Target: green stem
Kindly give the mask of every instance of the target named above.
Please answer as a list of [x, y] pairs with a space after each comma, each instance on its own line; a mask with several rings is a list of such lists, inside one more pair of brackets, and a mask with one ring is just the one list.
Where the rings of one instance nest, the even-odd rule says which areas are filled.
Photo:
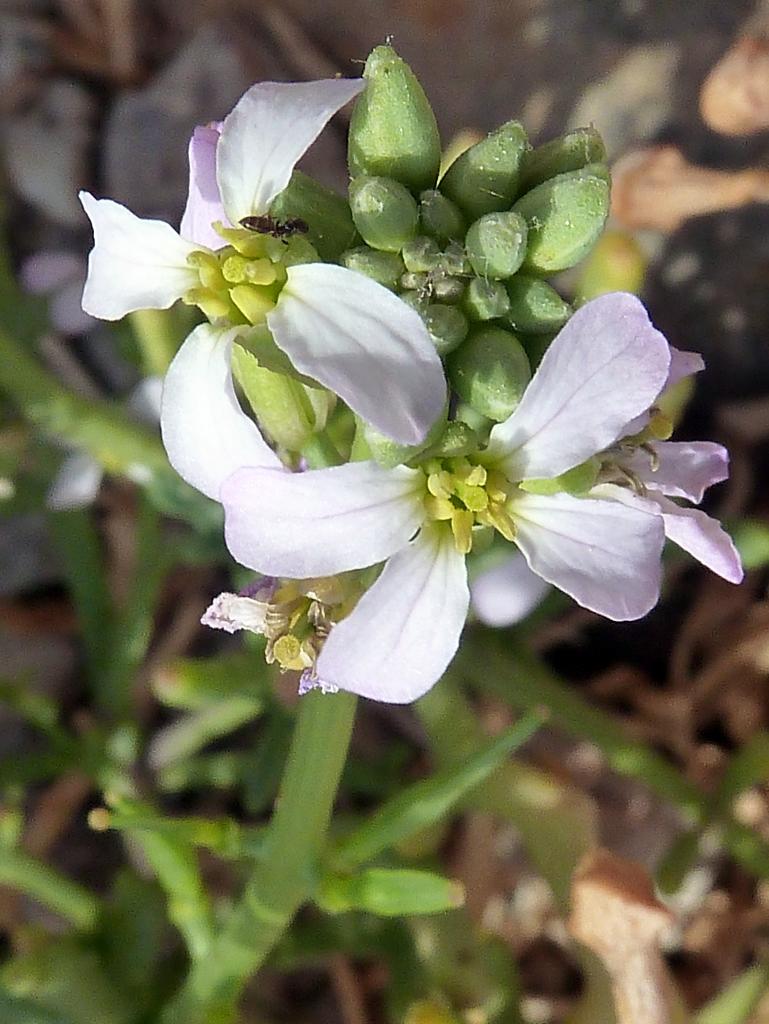
[[311, 469], [340, 465], [344, 461], [326, 430], [314, 434], [305, 444], [302, 451]]
[[0, 884], [9, 886], [20, 891], [43, 904], [82, 930], [91, 930], [96, 926], [100, 913], [99, 900], [87, 890], [22, 851], [2, 848], [0, 852]]
[[246, 980], [261, 965], [289, 925], [296, 911], [312, 892], [317, 880], [317, 863], [325, 843], [333, 805], [347, 753], [355, 713], [356, 697], [345, 693], [329, 695], [313, 691], [301, 699], [295, 731], [274, 814], [265, 843], [265, 854], [246, 883], [243, 896], [211, 947], [207, 956], [194, 964], [182, 991], [167, 1009], [162, 1024], [217, 1024], [232, 1021], [235, 1003]]

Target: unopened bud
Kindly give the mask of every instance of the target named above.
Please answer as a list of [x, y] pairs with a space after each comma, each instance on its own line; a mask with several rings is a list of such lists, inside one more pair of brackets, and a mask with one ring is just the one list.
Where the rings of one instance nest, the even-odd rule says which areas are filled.
[[347, 202], [342, 196], [299, 171], [294, 171], [286, 189], [277, 196], [270, 207], [271, 216], [280, 221], [298, 218], [307, 225], [307, 237], [324, 261], [335, 261], [343, 251], [355, 244], [356, 232]]
[[361, 176], [351, 181], [349, 189], [350, 205], [354, 222], [360, 234], [366, 243], [376, 249], [397, 252], [416, 235], [418, 223], [418, 209], [415, 199], [404, 186], [392, 178]]
[[486, 438], [494, 424], [494, 421], [483, 415], [471, 407], [468, 403], [460, 401], [457, 405], [455, 411], [456, 421], [462, 422], [472, 429], [475, 435], [482, 439]]
[[401, 255], [406, 268], [409, 272], [428, 272], [437, 268], [440, 262], [442, 253], [437, 243], [434, 239], [424, 236], [417, 236], [402, 247]]
[[610, 187], [607, 169], [601, 164], [557, 176], [539, 185], [518, 200], [513, 209], [527, 221], [529, 231], [527, 252], [522, 268], [535, 274], [549, 275], [573, 266], [585, 256], [599, 237], [609, 212]]
[[477, 274], [482, 277], [500, 280], [510, 277], [519, 269], [526, 255], [528, 230], [526, 222], [520, 214], [513, 212], [493, 212], [483, 216], [473, 223], [468, 231], [465, 242], [465, 246], [470, 263]]
[[419, 290], [427, 299], [427, 294], [426, 290], [428, 283], [428, 273], [405, 272], [402, 276], [400, 280], [401, 287], [408, 290]]
[[426, 234], [431, 236], [440, 242], [463, 239], [466, 231], [465, 220], [459, 207], [437, 189], [423, 191], [420, 197], [419, 211], [421, 228]]
[[538, 334], [556, 331], [565, 324], [571, 314], [571, 308], [551, 286], [541, 279], [519, 274], [506, 282], [506, 288], [509, 299], [509, 308], [506, 318], [512, 328], [527, 333]]
[[526, 134], [520, 123], [512, 121], [506, 123], [460, 155], [449, 168], [440, 183], [440, 190], [452, 200], [472, 219], [493, 211], [508, 210], [517, 193], [521, 163], [528, 146]]
[[423, 289], [417, 288], [412, 288], [405, 291], [399, 292], [399, 298], [422, 316], [426, 311], [429, 301]]
[[606, 148], [599, 133], [593, 126], [575, 129], [526, 153], [523, 158], [520, 179], [520, 191], [525, 192], [551, 178], [564, 173], [581, 169], [590, 164], [601, 163], [606, 160]]
[[518, 334], [519, 338], [527, 354], [532, 371], [537, 369], [550, 345], [559, 332], [547, 332], [549, 333], [527, 334]]
[[457, 242], [452, 242], [445, 249], [442, 257], [441, 264], [447, 274], [459, 276], [469, 276], [472, 272], [470, 264], [464, 249], [464, 245]]
[[490, 419], [500, 422], [507, 418], [518, 405], [531, 376], [528, 358], [519, 340], [511, 333], [493, 326], [486, 326], [473, 331], [468, 338], [450, 357], [448, 363], [449, 378], [456, 393], [475, 410]]
[[416, 192], [433, 187], [437, 178], [441, 154], [440, 138], [434, 113], [420, 84], [410, 68], [390, 46], [378, 46], [368, 57], [363, 74], [367, 81], [366, 89], [357, 99], [351, 118], [349, 134], [348, 161], [351, 176], [372, 175], [392, 177]]
[[378, 431], [370, 424], [356, 417], [356, 428], [352, 451], [352, 461], [372, 459], [388, 469], [402, 464], [419, 455], [422, 451], [435, 443], [445, 429], [446, 423], [445, 414], [436, 421], [425, 439], [421, 444], [413, 446], [400, 445]]
[[463, 302], [468, 315], [472, 320], [481, 321], [495, 319], [503, 316], [509, 309], [510, 301], [504, 285], [499, 281], [478, 277], [472, 279], [468, 285], [465, 292]]
[[349, 269], [365, 275], [378, 283], [391, 290], [395, 289], [401, 276], [405, 269], [403, 261], [398, 253], [379, 251], [366, 246], [362, 246], [343, 253], [340, 259], [341, 264]]
[[431, 303], [422, 315], [431, 338], [439, 355], [444, 356], [456, 349], [464, 340], [468, 332], [468, 321], [461, 311], [457, 307], [440, 303]]
[[435, 298], [443, 302], [452, 304], [459, 303], [463, 296], [465, 291], [465, 285], [459, 278], [447, 276], [440, 276], [432, 283], [433, 294]]
[[478, 434], [465, 422], [461, 420], [455, 420], [445, 424], [445, 428], [437, 441], [420, 454], [420, 458], [456, 458], [477, 452], [480, 442]]

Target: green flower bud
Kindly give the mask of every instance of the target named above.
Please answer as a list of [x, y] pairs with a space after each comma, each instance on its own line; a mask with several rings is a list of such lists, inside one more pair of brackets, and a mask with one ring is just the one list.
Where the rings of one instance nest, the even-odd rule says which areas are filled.
[[422, 293], [426, 301], [428, 297], [427, 293], [428, 277], [426, 273], [407, 272], [402, 275], [400, 282], [401, 286], [407, 290], [416, 290]]
[[436, 299], [448, 303], [459, 303], [463, 297], [465, 290], [465, 286], [463, 282], [455, 277], [439, 277], [433, 281], [432, 286], [433, 294]]
[[586, 127], [573, 130], [524, 154], [522, 162], [520, 178], [520, 192], [525, 192], [548, 179], [567, 172], [581, 169], [590, 164], [605, 162], [606, 152], [602, 138], [594, 127]]
[[348, 153], [348, 162], [351, 176], [370, 175], [392, 177], [415, 191], [433, 187], [437, 179], [441, 154], [440, 136], [434, 114], [422, 88], [409, 66], [388, 46], [378, 46], [369, 55], [364, 71], [368, 86], [355, 103], [350, 123]]
[[614, 291], [627, 291], [638, 295], [642, 289], [649, 258], [634, 236], [618, 231], [607, 231], [600, 238], [582, 267], [575, 291], [575, 303], [579, 305], [602, 294]]
[[490, 431], [494, 424], [494, 421], [483, 415], [471, 407], [468, 403], [460, 401], [456, 407], [455, 414], [457, 421], [460, 421], [469, 426], [478, 437], [482, 439], [487, 438]]
[[481, 321], [494, 319], [504, 316], [510, 306], [510, 301], [504, 285], [499, 281], [476, 277], [471, 280], [466, 289], [463, 301], [468, 315], [472, 320]]
[[423, 290], [419, 288], [405, 290], [399, 293], [399, 298], [414, 309], [421, 315], [425, 314], [428, 304], [428, 300]]
[[440, 183], [440, 190], [452, 200], [473, 220], [486, 213], [509, 209], [517, 193], [521, 163], [528, 146], [526, 134], [521, 124], [510, 120], [460, 155], [449, 168]]
[[446, 426], [445, 414], [438, 418], [425, 439], [420, 444], [412, 446], [401, 445], [379, 432], [370, 424], [356, 416], [355, 421], [355, 435], [352, 448], [352, 461], [374, 460], [384, 467], [389, 468], [405, 463], [414, 458], [440, 438]]
[[513, 329], [536, 334], [556, 331], [565, 324], [572, 312], [571, 308], [551, 286], [540, 279], [519, 274], [505, 283], [509, 300], [509, 308], [506, 318]]
[[344, 198], [333, 191], [324, 187], [313, 179], [299, 171], [294, 171], [287, 188], [276, 197], [270, 208], [270, 214], [279, 221], [298, 217], [308, 225], [307, 237], [324, 261], [336, 261], [342, 251], [354, 245], [356, 240], [356, 231], [348, 205]]
[[350, 206], [355, 225], [366, 243], [376, 249], [394, 252], [399, 252], [405, 244], [415, 236], [418, 224], [418, 209], [414, 198], [404, 186], [392, 178], [361, 176], [352, 180], [349, 187]]
[[431, 303], [422, 315], [423, 319], [437, 351], [440, 356], [444, 356], [456, 349], [464, 340], [467, 335], [469, 327], [467, 319], [457, 307], [438, 303]]
[[420, 197], [419, 211], [421, 228], [427, 234], [444, 243], [453, 239], [458, 240], [464, 237], [466, 230], [465, 220], [458, 206], [436, 189], [423, 191]]
[[462, 244], [457, 242], [453, 242], [448, 245], [443, 254], [441, 262], [442, 267], [447, 274], [458, 276], [469, 276], [472, 272], [470, 264]]
[[545, 353], [556, 336], [558, 332], [547, 332], [549, 333], [529, 334], [518, 334], [519, 338], [527, 354], [532, 371], [536, 370], [541, 362]]
[[536, 274], [549, 275], [573, 266], [587, 254], [600, 235], [609, 212], [610, 190], [607, 170], [601, 165], [591, 165], [581, 170], [565, 173], [540, 184], [517, 201], [513, 209], [527, 221], [529, 231], [527, 253], [522, 265], [524, 270]]
[[315, 898], [317, 903], [328, 913], [340, 913], [355, 909], [386, 917], [431, 914], [454, 909], [463, 905], [465, 896], [462, 884], [426, 871], [410, 869], [367, 868], [354, 876], [326, 876], [322, 881]]
[[446, 423], [443, 433], [435, 443], [420, 453], [419, 461], [435, 458], [457, 458], [477, 452], [480, 446], [480, 440], [478, 434], [466, 422], [457, 420]]
[[481, 277], [499, 280], [511, 277], [520, 267], [525, 257], [528, 231], [526, 222], [519, 214], [512, 212], [493, 212], [483, 216], [472, 224], [466, 236], [465, 246], [469, 260], [476, 273]]
[[468, 338], [450, 357], [447, 364], [450, 381], [457, 394], [477, 412], [499, 423], [507, 418], [518, 405], [531, 376], [528, 358], [519, 340], [509, 332], [493, 326], [486, 326], [473, 331]]
[[428, 272], [437, 268], [441, 259], [442, 253], [437, 243], [434, 239], [424, 236], [419, 236], [404, 244], [401, 254], [406, 269], [411, 272]]
[[379, 251], [366, 246], [361, 246], [343, 253], [340, 258], [340, 263], [345, 267], [371, 278], [391, 290], [395, 290], [399, 280], [405, 269], [403, 261], [398, 253]]

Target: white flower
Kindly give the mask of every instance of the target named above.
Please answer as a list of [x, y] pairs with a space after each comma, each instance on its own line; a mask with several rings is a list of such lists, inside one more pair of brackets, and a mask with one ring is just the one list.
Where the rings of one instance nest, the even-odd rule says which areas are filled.
[[[405, 703], [423, 694], [442, 674], [456, 650], [469, 602], [465, 556], [471, 545], [473, 525], [491, 525], [521, 550], [531, 570], [588, 608], [614, 620], [639, 619], [658, 600], [661, 577], [660, 559], [665, 533], [726, 578], [737, 583], [743, 574], [735, 548], [717, 523], [698, 510], [680, 508], [658, 493], [636, 494], [627, 486], [604, 482], [576, 496], [554, 479], [599, 455], [595, 465], [617, 473], [615, 446], [628, 435], [628, 425], [646, 416], [669, 379], [672, 351], [635, 297], [619, 293], [601, 297], [579, 309], [552, 343], [515, 412], [492, 430], [488, 448], [472, 459], [389, 469], [367, 462], [296, 474], [244, 467], [228, 477], [221, 488], [228, 548], [239, 563], [270, 576], [300, 579], [334, 574], [386, 562], [383, 571], [349, 614], [333, 625], [317, 660], [317, 680], [378, 700]], [[678, 492], [697, 497], [703, 485], [723, 476], [723, 449], [708, 445], [700, 466], [679, 477]], [[671, 451], [659, 445], [661, 466]], [[669, 490], [662, 473], [660, 491]]]
[[[266, 214], [273, 199], [287, 186], [296, 163], [335, 112], [365, 88], [362, 80], [336, 79], [307, 83], [259, 83], [248, 90], [222, 124], [196, 130], [190, 145], [190, 191], [180, 233], [162, 221], [140, 219], [118, 203], [82, 192], [80, 198], [93, 226], [95, 242], [90, 258], [82, 308], [91, 315], [112, 321], [141, 308], [167, 308], [180, 298], [199, 303], [211, 320], [265, 325], [296, 368], [337, 393], [358, 415], [401, 444], [420, 443], [442, 410], [447, 395], [442, 367], [421, 317], [384, 287], [344, 267], [308, 261], [293, 264], [283, 243], [240, 228], [229, 229], [234, 248], [231, 261], [213, 251], [226, 244], [212, 224], [239, 225], [244, 218]], [[259, 257], [254, 250], [271, 243], [270, 259]]]

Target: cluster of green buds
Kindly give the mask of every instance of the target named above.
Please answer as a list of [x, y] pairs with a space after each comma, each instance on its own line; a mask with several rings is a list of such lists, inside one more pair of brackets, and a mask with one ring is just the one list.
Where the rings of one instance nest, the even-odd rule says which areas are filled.
[[609, 212], [610, 182], [603, 142], [594, 128], [581, 128], [533, 149], [520, 122], [509, 121], [463, 152], [441, 176], [441, 144], [435, 118], [425, 94], [409, 66], [388, 46], [380, 46], [371, 53], [363, 74], [369, 82], [353, 111], [349, 138], [350, 210], [362, 242], [342, 252], [340, 262], [391, 289], [419, 312], [446, 367], [451, 385], [459, 399], [458, 416], [480, 433], [511, 415], [546, 347], [573, 311], [546, 278], [577, 265], [597, 242]]

